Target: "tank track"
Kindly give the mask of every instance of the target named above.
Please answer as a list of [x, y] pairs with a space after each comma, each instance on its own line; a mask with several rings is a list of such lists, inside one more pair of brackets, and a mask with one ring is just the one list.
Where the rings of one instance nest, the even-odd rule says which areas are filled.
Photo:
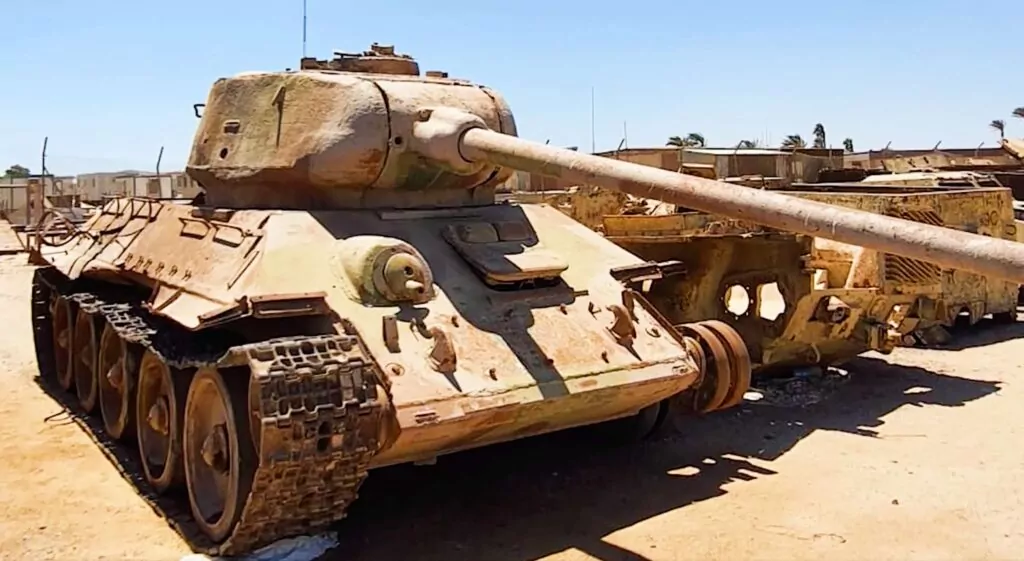
[[[250, 366], [250, 404], [256, 411], [250, 421], [252, 430], [260, 432], [253, 440], [259, 462], [241, 516], [226, 541], [216, 545], [200, 532], [193, 521], [186, 497], [178, 498], [174, 505], [158, 504], [154, 506], [196, 551], [214, 555], [239, 555], [286, 537], [320, 531], [343, 517], [365, 479], [371, 458], [378, 452], [387, 396], [380, 373], [355, 333], [276, 338], [240, 344], [197, 335], [148, 313], [140, 302], [125, 297], [117, 288], [69, 281], [54, 269], [39, 269], [33, 282], [33, 318], [40, 342], [51, 340], [38, 334], [40, 327], [49, 332], [49, 298], [52, 290], [72, 300], [89, 313], [99, 314], [128, 342], [154, 352], [170, 366], [180, 368]], [[91, 422], [90, 430], [101, 444], [107, 436]], [[39, 347], [41, 365], [53, 347]], [[135, 476], [136, 485], [147, 486], [143, 478]], [[125, 466], [140, 474], [138, 466]], [[130, 458], [135, 459], [138, 453], [133, 449]], [[166, 503], [166, 497], [160, 497], [157, 503]]]

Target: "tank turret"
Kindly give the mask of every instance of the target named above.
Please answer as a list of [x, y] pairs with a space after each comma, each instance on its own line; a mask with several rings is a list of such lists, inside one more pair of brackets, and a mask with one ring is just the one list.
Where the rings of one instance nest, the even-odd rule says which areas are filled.
[[300, 71], [250, 72], [217, 81], [210, 92], [187, 167], [188, 173], [206, 188], [207, 204], [227, 208], [398, 208], [493, 204], [495, 188], [509, 178], [513, 170], [486, 164], [470, 164], [436, 151], [441, 147], [431, 138], [446, 131], [430, 131], [423, 121], [432, 108], [450, 108], [472, 117], [474, 123], [511, 136], [517, 132], [510, 108], [496, 91], [469, 82], [448, 78], [445, 72], [429, 72], [422, 77], [413, 58], [394, 54], [394, 48], [375, 45], [360, 55], [339, 53], [333, 61], [303, 60]]

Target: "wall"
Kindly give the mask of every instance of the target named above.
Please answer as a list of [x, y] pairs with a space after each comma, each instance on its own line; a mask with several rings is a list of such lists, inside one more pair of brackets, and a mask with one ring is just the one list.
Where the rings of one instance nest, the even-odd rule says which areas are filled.
[[[44, 196], [58, 196], [73, 193], [75, 184], [74, 177], [68, 176], [58, 176], [52, 177], [48, 176], [44, 178], [36, 177], [35, 179], [44, 183]], [[0, 178], [0, 186], [7, 187], [19, 187], [23, 189], [27, 184], [28, 178], [8, 178]]]
[[189, 199], [193, 198], [202, 191], [201, 186], [193, 179], [184, 172], [174, 172], [170, 174], [173, 178], [172, 189], [172, 196], [176, 198], [185, 198]]
[[[712, 165], [718, 178], [752, 175], [783, 178], [788, 182], [795, 181], [806, 182], [815, 181], [821, 168], [842, 167], [841, 151], [828, 149], [807, 149], [796, 152], [775, 153], [771, 150], [751, 150], [744, 154], [744, 149], [698, 149], [694, 151], [672, 147], [656, 148], [637, 148], [597, 153], [595, 155], [672, 171], [679, 171], [681, 164]], [[569, 182], [531, 174], [525, 190], [520, 186], [521, 190], [544, 191], [565, 190], [574, 185]]]
[[81, 174], [76, 177], [76, 186], [78, 193], [83, 201], [94, 203], [102, 201], [103, 197], [117, 195], [119, 186], [117, 182], [118, 176], [124, 175], [126, 172], [108, 172], [104, 173], [97, 173]]
[[77, 188], [82, 200], [95, 203], [101, 202], [105, 197], [124, 196], [167, 198], [192, 198], [200, 192], [201, 188], [193, 179], [183, 172], [177, 171], [163, 174], [158, 178], [155, 174], [130, 171], [126, 172], [91, 173], [79, 175], [77, 179]]
[[26, 211], [27, 189], [25, 184], [0, 183], [0, 217], [4, 217], [14, 225], [24, 225], [26, 222]]
[[[25, 225], [27, 220], [27, 192], [28, 178], [0, 178], [0, 215], [15, 225]], [[69, 199], [73, 197], [74, 189], [74, 177], [46, 177], [44, 178], [32, 178], [44, 185], [44, 196], [52, 201]]]
[[716, 157], [725, 164], [721, 165], [727, 173], [726, 177], [733, 177], [755, 175], [767, 177], [786, 177], [788, 173], [786, 162], [786, 156], [778, 155], [745, 155], [727, 156], [723, 155]]

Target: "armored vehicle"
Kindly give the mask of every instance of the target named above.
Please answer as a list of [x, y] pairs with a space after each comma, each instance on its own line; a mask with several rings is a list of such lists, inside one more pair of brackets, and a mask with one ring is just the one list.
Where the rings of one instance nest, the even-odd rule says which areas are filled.
[[791, 367], [838, 365], [866, 351], [891, 352], [917, 325], [914, 307], [921, 295], [885, 292], [878, 286], [859, 282], [868, 277], [864, 271], [877, 269], [875, 261], [857, 260], [842, 267], [823, 260], [813, 237], [785, 232], [706, 213], [690, 211], [663, 215], [605, 215], [602, 229], [607, 239], [645, 259], [681, 261], [688, 274], [653, 281], [646, 298], [672, 323], [689, 323], [693, 317], [723, 321], [738, 331], [748, 347], [755, 374]]
[[[894, 255], [875, 252], [819, 239], [815, 243], [819, 267], [843, 274], [855, 263], [872, 263], [861, 276], [861, 285], [876, 287], [880, 294], [897, 295], [918, 295], [913, 312], [919, 322], [912, 333], [915, 343], [944, 342], [949, 336], [945, 328], [975, 325], [986, 314], [998, 322], [1015, 321], [1019, 289], [1018, 283], [954, 268], [940, 267]], [[785, 192], [804, 198], [888, 215], [1006, 240], [1018, 240], [1022, 223], [1014, 218], [1012, 192], [1005, 187], [976, 185], [920, 186], [905, 184], [838, 183], [834, 184], [794, 184]]]
[[188, 206], [138, 198], [113, 199], [85, 224], [53, 237], [41, 223], [32, 254], [42, 266], [35, 277], [33, 313], [41, 373], [76, 395], [80, 412], [99, 412], [107, 438], [135, 440], [146, 485], [159, 494], [180, 488], [201, 537], [192, 546], [223, 555], [242, 553], [281, 537], [317, 530], [342, 517], [370, 469], [397, 463], [430, 461], [442, 454], [604, 420], [634, 421], [642, 434], [671, 409], [706, 411], [739, 403], [751, 376], [746, 348], [734, 330], [715, 321], [673, 326], [650, 305], [642, 289], [645, 281], [680, 272], [677, 263], [647, 263], [547, 205], [495, 204], [495, 188], [517, 170], [546, 174], [815, 235], [1004, 276], [1024, 279], [1024, 249], [1008, 242], [609, 160], [518, 139], [511, 109], [497, 92], [435, 71], [421, 75], [416, 61], [381, 46], [326, 61], [305, 61], [299, 71], [245, 73], [215, 82], [205, 104], [186, 170], [205, 189], [201, 199]]

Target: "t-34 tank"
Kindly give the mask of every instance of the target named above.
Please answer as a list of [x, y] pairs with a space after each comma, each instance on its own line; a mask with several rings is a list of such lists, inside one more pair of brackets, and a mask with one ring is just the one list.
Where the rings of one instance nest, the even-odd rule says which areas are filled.
[[641, 289], [644, 280], [683, 273], [675, 263], [646, 263], [547, 205], [496, 204], [494, 192], [518, 168], [781, 228], [1024, 281], [1024, 246], [518, 140], [510, 109], [496, 92], [440, 73], [421, 74], [415, 61], [378, 46], [369, 52], [322, 62], [305, 60], [300, 71], [248, 73], [216, 81], [209, 95], [186, 170], [205, 187], [205, 200], [187, 206], [137, 198], [117, 198], [70, 235], [52, 237], [41, 224], [33, 256], [44, 265], [35, 279], [33, 309], [41, 371], [64, 389], [74, 388], [81, 411], [99, 412], [108, 437], [136, 441], [145, 480], [158, 493], [182, 486], [201, 538], [194, 547], [234, 555], [282, 537], [317, 530], [342, 517], [370, 468], [405, 462], [429, 462], [441, 454], [609, 419], [633, 419], [646, 429], [674, 404], [703, 411], [739, 403], [750, 378], [749, 356], [734, 330], [714, 321], [673, 327], [650, 306]]
[[[77, 410], [100, 417], [106, 436], [136, 448], [145, 481], [160, 495], [181, 487], [195, 526], [178, 525], [196, 549], [222, 554], [239, 554], [281, 537], [315, 531], [342, 517], [370, 468], [409, 462], [430, 462], [440, 454], [613, 419], [634, 434], [644, 434], [665, 418], [669, 398], [708, 393], [715, 409], [740, 403], [751, 374], [742, 342], [732, 329], [714, 322], [689, 326], [693, 336], [684, 337], [611, 272], [645, 267], [644, 262], [548, 206], [495, 204], [495, 191], [514, 171], [495, 164], [457, 163], [450, 135], [460, 131], [430, 119], [432, 110], [511, 136], [516, 131], [512, 114], [499, 93], [433, 72], [421, 77], [416, 62], [377, 45], [369, 52], [324, 62], [305, 60], [301, 71], [245, 74], [215, 82], [207, 100], [187, 168], [206, 190], [192, 205], [136, 198], [112, 199], [94, 218], [65, 236], [41, 229], [34, 257], [42, 263], [34, 289], [40, 369], [71, 397]], [[704, 357], [704, 346], [719, 356]]]

